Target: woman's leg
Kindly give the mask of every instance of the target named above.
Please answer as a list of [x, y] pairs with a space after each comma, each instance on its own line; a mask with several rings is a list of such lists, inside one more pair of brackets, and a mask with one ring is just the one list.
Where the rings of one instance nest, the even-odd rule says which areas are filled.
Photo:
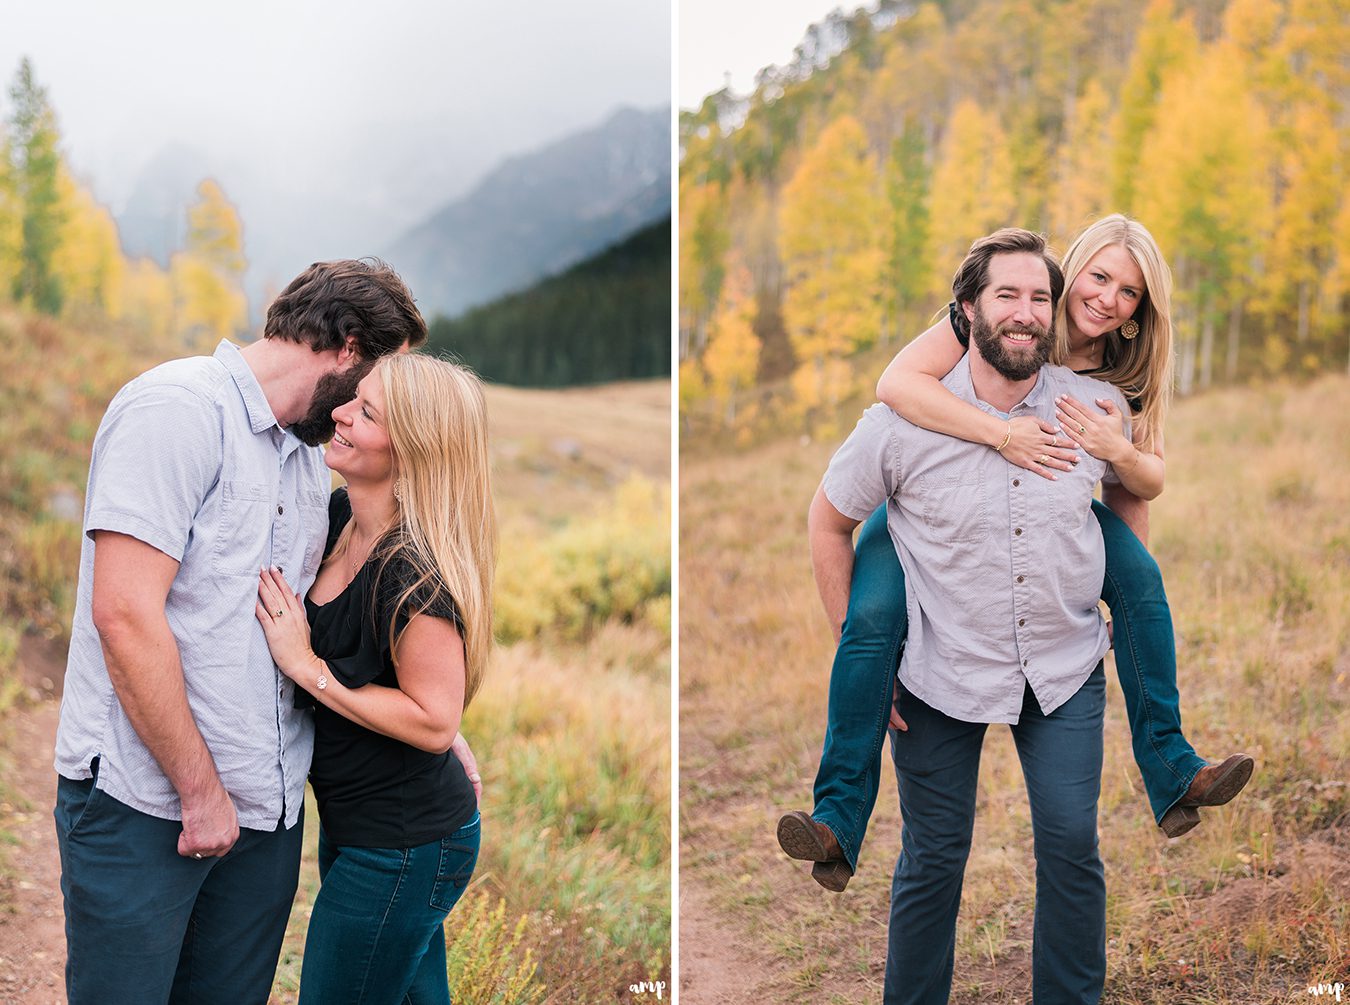
[[[461, 897], [469, 882], [477, 862], [481, 840], [480, 817], [476, 817], [442, 842], [441, 858], [436, 887], [431, 898], [433, 906], [442, 907], [448, 913]], [[443, 924], [433, 933], [404, 1000], [404, 1005], [450, 1005], [450, 990], [447, 983], [447, 963], [445, 930]]]
[[439, 973], [439, 986], [422, 972], [425, 959], [437, 956], [436, 939], [440, 939], [439, 958], [444, 961], [443, 923], [450, 907], [462, 891], [478, 854], [478, 820], [449, 838], [406, 849], [363, 848], [331, 845], [321, 838], [330, 859], [311, 917], [306, 942], [299, 998], [301, 1005], [396, 1005], [410, 998], [419, 1005], [447, 1005], [449, 998], [443, 964]]
[[1160, 824], [1168, 810], [1181, 801], [1194, 777], [1206, 763], [1184, 737], [1180, 719], [1173, 623], [1158, 564], [1126, 524], [1107, 507], [1095, 500], [1092, 507], [1100, 524], [1105, 545], [1106, 572], [1102, 596], [1112, 613], [1115, 662], [1131, 729], [1133, 750], [1155, 818]]
[[881, 754], [889, 719], [900, 652], [908, 628], [904, 576], [887, 528], [884, 504], [864, 523], [857, 542], [848, 609], [831, 672], [825, 742], [814, 788], [814, 819], [828, 826], [837, 838], [851, 870], [856, 870], [857, 858], [878, 792]]

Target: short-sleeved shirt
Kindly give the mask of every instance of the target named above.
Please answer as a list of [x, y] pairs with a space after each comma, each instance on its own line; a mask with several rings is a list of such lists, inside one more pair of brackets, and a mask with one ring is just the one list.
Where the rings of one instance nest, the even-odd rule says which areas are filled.
[[236, 346], [224, 340], [212, 355], [162, 363], [125, 386], [110, 403], [95, 438], [86, 497], [78, 588], [57, 740], [56, 770], [72, 780], [91, 777], [90, 762], [99, 757], [97, 786], [126, 805], [158, 818], [181, 819], [180, 798], [131, 724], [112, 687], [91, 612], [96, 531], [118, 532], [145, 542], [179, 563], [164, 609], [179, 650], [189, 706], [243, 827], [272, 831], [281, 820], [292, 826], [303, 810], [303, 790], [312, 750], [312, 716], [293, 707], [294, 685], [277, 671], [255, 613], [259, 568], [276, 564], [296, 591], [307, 592], [321, 562], [331, 478], [318, 448], [308, 447], [279, 426], [254, 375]]
[[[843, 515], [861, 521], [886, 502], [888, 527], [905, 573], [909, 630], [898, 676], [908, 689], [927, 704], [958, 720], [1017, 723], [1027, 682], [1047, 715], [1078, 691], [1108, 648], [1108, 636], [1097, 606], [1104, 577], [1104, 551], [1098, 523], [1089, 510], [1096, 481], [1116, 478], [1107, 464], [1086, 454], [1076, 468], [1051, 481], [1013, 465], [989, 447], [922, 429], [880, 404], [870, 407], [830, 462], [823, 485], [827, 498]], [[1065, 392], [1085, 401], [1108, 397], [1124, 410], [1120, 393], [1109, 385], [1048, 365], [1010, 417], [1032, 415], [1054, 422], [1054, 396]], [[989, 413], [1002, 414], [975, 396], [967, 356], [942, 381], [951, 392]]]
[[[338, 845], [386, 848], [412, 848], [450, 835], [472, 819], [477, 809], [476, 795], [461, 762], [451, 752], [431, 753], [368, 729], [317, 703], [315, 707], [315, 745], [310, 777], [326, 838]], [[398, 604], [403, 593], [420, 580], [403, 551], [395, 550], [386, 563], [378, 553], [367, 561], [341, 594], [321, 606], [306, 600], [313, 650], [328, 663], [331, 673], [347, 687], [400, 686], [392, 656], [391, 623], [396, 635], [408, 622], [410, 611], [451, 621], [463, 632], [460, 616], [448, 591], [435, 576], [416, 590], [409, 605]], [[340, 488], [331, 496], [328, 553], [352, 515], [346, 488]]]

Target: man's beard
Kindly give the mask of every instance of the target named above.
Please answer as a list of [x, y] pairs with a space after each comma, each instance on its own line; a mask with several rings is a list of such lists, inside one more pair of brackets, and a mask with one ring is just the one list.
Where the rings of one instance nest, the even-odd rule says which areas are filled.
[[[1034, 323], [1027, 325], [1003, 324], [993, 329], [977, 305], [971, 327], [971, 337], [981, 356], [1000, 374], [1011, 381], [1023, 381], [1035, 375], [1047, 363], [1054, 344], [1053, 330]], [[1004, 343], [1002, 337], [1006, 333], [1030, 333], [1033, 339], [1024, 352], [1009, 349]]]
[[347, 371], [326, 374], [317, 381], [309, 410], [304, 416], [289, 427], [290, 431], [304, 443], [310, 446], [318, 446], [330, 440], [336, 427], [331, 414], [336, 408], [352, 400], [355, 396], [358, 384], [370, 371], [374, 361], [357, 364]]

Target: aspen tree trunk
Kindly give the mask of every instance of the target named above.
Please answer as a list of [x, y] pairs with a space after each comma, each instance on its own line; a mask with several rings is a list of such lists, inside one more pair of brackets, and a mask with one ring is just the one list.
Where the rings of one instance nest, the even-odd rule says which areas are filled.
[[1239, 298], [1229, 315], [1225, 377], [1228, 382], [1235, 380], [1237, 372], [1243, 310], [1243, 303]]
[[1212, 361], [1215, 323], [1212, 311], [1206, 309], [1203, 316], [1200, 352], [1200, 385], [1201, 389], [1210, 387], [1212, 383]]

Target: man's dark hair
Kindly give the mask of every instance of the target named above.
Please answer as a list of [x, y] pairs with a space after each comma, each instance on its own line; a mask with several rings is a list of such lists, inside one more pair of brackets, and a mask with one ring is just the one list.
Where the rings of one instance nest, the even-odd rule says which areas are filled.
[[1065, 280], [1057, 259], [1049, 248], [1043, 236], [1021, 228], [1004, 228], [974, 242], [953, 278], [952, 287], [956, 308], [952, 313], [952, 321], [957, 333], [965, 339], [969, 338], [969, 322], [960, 307], [963, 303], [976, 301], [989, 282], [989, 263], [998, 254], [1027, 253], [1040, 256], [1046, 264], [1049, 275], [1052, 310], [1057, 306], [1064, 289]]
[[343, 347], [348, 336], [354, 336], [361, 359], [372, 360], [397, 350], [406, 342], [414, 349], [425, 341], [428, 329], [407, 286], [390, 266], [378, 259], [344, 260], [314, 263], [289, 284], [268, 308], [263, 337], [308, 344], [316, 353]]

